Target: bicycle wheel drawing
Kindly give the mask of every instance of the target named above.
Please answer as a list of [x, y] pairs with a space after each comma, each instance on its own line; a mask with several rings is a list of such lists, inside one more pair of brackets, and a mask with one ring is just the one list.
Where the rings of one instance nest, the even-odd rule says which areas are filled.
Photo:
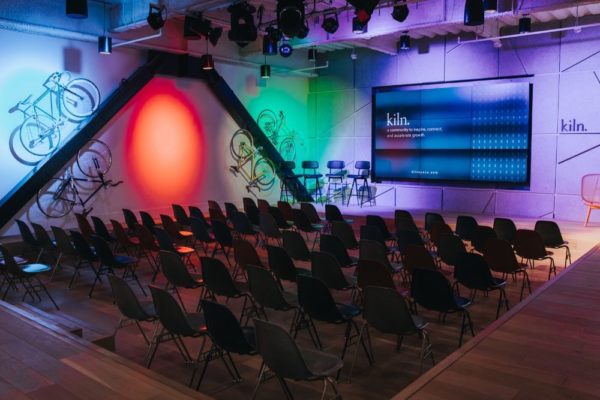
[[253, 142], [251, 134], [247, 130], [243, 129], [239, 129], [233, 134], [230, 144], [230, 150], [231, 154], [235, 161], [247, 156], [250, 150], [253, 149]]
[[20, 141], [25, 150], [33, 155], [42, 157], [48, 155], [58, 148], [61, 136], [60, 130], [57, 124], [50, 117], [43, 115], [32, 115], [23, 122], [19, 130], [19, 135]]
[[69, 119], [73, 121], [80, 121], [93, 114], [98, 108], [100, 101], [100, 92], [94, 83], [86, 79], [80, 78], [76, 78], [67, 83], [62, 90], [60, 100], [62, 109]]
[[267, 159], [263, 158], [259, 158], [256, 162], [254, 166], [254, 174], [259, 191], [265, 191], [269, 190], [273, 187], [275, 179], [275, 172], [274, 167], [271, 161]]
[[72, 210], [76, 202], [76, 194], [68, 179], [52, 178], [44, 187], [37, 192], [36, 199], [37, 206], [44, 215], [51, 218], [59, 218], [64, 216]]
[[86, 176], [92, 178], [98, 178], [102, 175], [106, 174], [110, 169], [112, 164], [112, 155], [108, 145], [101, 141], [96, 139], [91, 139], [85, 148], [83, 148], [78, 151], [76, 163], [79, 170]]
[[285, 161], [294, 161], [295, 159], [296, 154], [296, 150], [294, 142], [292, 138], [288, 137], [283, 140], [279, 146], [278, 150], [280, 154]]
[[262, 111], [259, 115], [257, 119], [257, 123], [261, 129], [272, 141], [276, 141], [277, 137], [277, 123], [278, 119], [276, 114], [272, 111], [267, 109]]

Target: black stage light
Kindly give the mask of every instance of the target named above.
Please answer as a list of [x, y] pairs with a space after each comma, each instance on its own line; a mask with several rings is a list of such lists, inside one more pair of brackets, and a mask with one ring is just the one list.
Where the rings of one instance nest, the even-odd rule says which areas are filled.
[[214, 61], [212, 55], [208, 54], [203, 54], [200, 59], [201, 65], [203, 70], [210, 70], [214, 69]]
[[358, 16], [354, 16], [352, 21], [353, 33], [358, 34], [366, 33], [368, 29], [368, 22], [363, 22], [365, 23], [360, 22]]
[[337, 14], [335, 9], [330, 9], [325, 11], [322, 24], [321, 26], [323, 30], [330, 34], [334, 34], [339, 28], [339, 23]]
[[103, 54], [111, 54], [112, 50], [112, 38], [108, 36], [99, 36], [98, 39], [98, 53]]
[[394, 3], [392, 14], [393, 19], [399, 22], [404, 22], [408, 16], [409, 14], [409, 9], [406, 3], [406, 0], [405, 0], [401, 2], [398, 1]]
[[408, 33], [409, 32], [403, 32], [403, 33], [400, 37], [400, 39], [398, 47], [399, 50], [409, 50], [411, 47], [411, 39]]
[[275, 26], [270, 26], [266, 28], [266, 32], [267, 34], [273, 41], [278, 42], [283, 38], [283, 35], [280, 29], [279, 29]]
[[370, 20], [371, 16], [379, 1], [380, 0], [347, 0], [355, 9], [355, 13], [356, 17], [361, 24], [366, 24]]
[[476, 26], [484, 24], [484, 8], [482, 0], [466, 0], [465, 4], [464, 13], [464, 25], [469, 26]]
[[223, 30], [223, 28], [219, 27], [215, 28], [211, 28], [208, 33], [207, 38], [212, 45], [216, 46], [217, 43], [222, 34]]
[[523, 34], [531, 32], [531, 18], [527, 15], [523, 15], [519, 20], [519, 34]]
[[163, 4], [162, 6], [153, 4], [149, 4], [149, 13], [147, 19], [147, 23], [152, 29], [157, 30], [163, 27], [165, 22], [167, 18], [167, 11], [165, 6]]
[[244, 47], [257, 39], [258, 35], [256, 26], [254, 22], [253, 14], [256, 12], [256, 8], [244, 1], [232, 5], [227, 8], [230, 13], [230, 18], [231, 28], [228, 34], [229, 40], [236, 42], [240, 47]]
[[292, 55], [293, 49], [291, 45], [289, 43], [285, 42], [280, 45], [279, 50], [280, 55], [285, 58], [289, 57]]
[[262, 79], [266, 79], [270, 78], [271, 69], [269, 64], [264, 64], [260, 66], [260, 71], [261, 77]]
[[489, 14], [494, 13], [497, 11], [497, 0], [484, 0], [484, 11]]
[[215, 28], [211, 26], [211, 21], [203, 18], [201, 13], [198, 14], [186, 15], [184, 19], [184, 38], [188, 40], [196, 40], [204, 37], [214, 46], [216, 45], [224, 30], [220, 27]]
[[88, 17], [88, 7], [87, 0], [66, 0], [66, 15], [71, 18], [82, 19]]
[[302, 0], [278, 0], [276, 12], [277, 12], [277, 25], [286, 37], [291, 38], [298, 36], [303, 30], [305, 26], [305, 8]]

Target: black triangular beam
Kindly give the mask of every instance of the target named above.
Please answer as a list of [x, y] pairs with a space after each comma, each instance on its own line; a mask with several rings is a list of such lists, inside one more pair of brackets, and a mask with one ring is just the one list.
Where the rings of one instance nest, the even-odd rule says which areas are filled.
[[[200, 59], [186, 55], [177, 55], [158, 53], [167, 58], [159, 73], [172, 76], [193, 78], [205, 81], [211, 91], [231, 116], [240, 128], [246, 129], [250, 132], [257, 147], [262, 147], [261, 153], [273, 162], [276, 174], [280, 177], [294, 175], [294, 171], [282, 167], [283, 159], [275, 147], [261, 129], [234, 92], [216, 70], [203, 71]], [[294, 178], [293, 184], [288, 187], [297, 200], [312, 202], [312, 198], [305, 187], [298, 178]]]

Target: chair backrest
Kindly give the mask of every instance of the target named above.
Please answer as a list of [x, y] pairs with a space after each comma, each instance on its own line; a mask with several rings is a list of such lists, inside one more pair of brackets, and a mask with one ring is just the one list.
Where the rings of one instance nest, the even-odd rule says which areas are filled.
[[267, 245], [267, 251], [269, 267], [270, 269], [279, 280], [284, 280], [296, 283], [297, 270], [292, 259], [284, 248], [275, 246]]
[[461, 238], [455, 235], [451, 234], [446, 234], [441, 236], [438, 247], [438, 255], [445, 264], [452, 266], [456, 266], [456, 260], [458, 255], [466, 252], [465, 246]]
[[259, 215], [260, 211], [253, 199], [248, 197], [244, 197], [243, 200], [243, 208], [245, 213], [251, 222], [255, 225], [259, 225]]
[[320, 251], [329, 253], [333, 255], [337, 260], [342, 267], [350, 266], [353, 262], [348, 253], [346, 248], [344, 244], [340, 238], [336, 236], [327, 234], [322, 234], [320, 237]]
[[269, 202], [263, 199], [257, 199], [257, 206], [259, 210], [259, 212], [264, 212], [268, 213], [271, 206], [270, 206]]
[[519, 264], [511, 244], [508, 241], [496, 238], [491, 238], [486, 243], [484, 251], [484, 256], [491, 270], [501, 273], [512, 273], [520, 268]]
[[286, 219], [280, 209], [276, 207], [272, 206], [270, 206], [268, 211], [275, 219], [277, 223], [278, 228], [281, 229], [289, 229], [290, 227], [286, 220]]
[[296, 231], [285, 231], [282, 233], [283, 237], [283, 247], [290, 257], [295, 260], [306, 261], [310, 260], [310, 252], [308, 248], [304, 239], [300, 233]]
[[201, 219], [194, 217], [189, 218], [192, 233], [193, 233], [195, 240], [206, 243], [211, 242], [211, 238], [206, 225]]
[[189, 206], [190, 216], [191, 217], [197, 218], [203, 221], [208, 228], [209, 224], [202, 211], [199, 207], [193, 206]]
[[306, 379], [312, 376], [294, 340], [286, 330], [278, 325], [273, 323], [257, 319], [254, 322], [256, 338], [256, 349], [263, 359], [264, 362], [274, 373], [283, 378], [298, 380]]
[[222, 210], [218, 202], [217, 202], [213, 200], [208, 200], [208, 206], [209, 210], [212, 209], [221, 211], [222, 214]]
[[447, 235], [453, 235], [453, 231], [449, 225], [445, 223], [435, 222], [431, 228], [430, 233], [430, 238], [432, 243], [437, 247], [439, 246], [440, 240], [442, 236]]
[[188, 226], [191, 224], [189, 218], [189, 217], [184, 208], [184, 207], [178, 204], [172, 204], [172, 206], [173, 214], [176, 220], [179, 224], [184, 226]]
[[21, 269], [18, 265], [13, 256], [11, 252], [4, 246], [0, 244], [0, 254], [2, 257], [2, 264], [4, 264], [4, 267], [9, 274], [16, 277], [22, 277], [24, 274]]
[[307, 161], [302, 161], [301, 166], [304, 171], [305, 174], [306, 172], [306, 170], [312, 170], [311, 174], [315, 174], [317, 169], [319, 168], [319, 163], [318, 161], [310, 160], [305, 160]]
[[226, 247], [231, 247], [233, 242], [233, 237], [229, 228], [222, 220], [211, 220], [211, 224], [213, 231], [214, 236], [216, 241], [220, 244]]
[[345, 167], [345, 162], [342, 160], [329, 160], [326, 165], [329, 170], [330, 173], [341, 173], [342, 171]]
[[457, 281], [469, 289], [484, 290], [491, 288], [495, 285], [491, 272], [485, 259], [482, 255], [475, 253], [461, 253], [456, 258], [456, 263], [454, 271], [454, 276]]
[[600, 204], [600, 174], [587, 174], [582, 177], [581, 184], [581, 196], [583, 201], [588, 204], [595, 205]]
[[226, 202], [224, 203], [225, 209], [225, 213], [227, 217], [227, 218], [231, 219], [234, 213], [239, 212], [239, 211], [236, 205], [230, 202]]
[[383, 333], [401, 335], [419, 330], [414, 323], [412, 316], [406, 303], [402, 296], [393, 288], [370, 285], [364, 289], [363, 293], [364, 299], [364, 304], [363, 317], [369, 325]]
[[79, 230], [85, 237], [89, 237], [95, 234], [94, 230], [87, 219], [87, 217], [83, 214], [79, 213], [75, 213], [74, 212], [79, 229]]
[[282, 234], [277, 223], [276, 219], [270, 213], [261, 211], [259, 215], [260, 229], [262, 233], [266, 236], [270, 238], [274, 238], [278, 239], [282, 238]]
[[109, 274], [108, 277], [112, 290], [113, 296], [116, 304], [120, 311], [125, 317], [136, 320], [145, 320], [153, 317], [153, 315], [149, 315], [140, 304], [140, 302], [131, 288], [124, 279], [115, 275]]
[[527, 259], [539, 259], [545, 257], [547, 254], [543, 240], [540, 234], [534, 230], [520, 229], [515, 233], [514, 244], [514, 248], [517, 255]]
[[292, 174], [293, 172], [293, 171], [296, 167], [295, 162], [293, 161], [284, 161], [280, 164], [283, 169], [287, 169], [291, 171]]
[[182, 309], [172, 295], [165, 290], [161, 289], [153, 285], [149, 286], [156, 312], [161, 323], [165, 329], [173, 335], [190, 336], [194, 336], [197, 332], [190, 325]]
[[176, 287], [193, 288], [197, 285], [191, 276], [183, 260], [177, 253], [161, 250], [159, 253], [160, 265], [163, 273], [169, 283]]
[[431, 233], [431, 229], [432, 229], [434, 224], [436, 223], [440, 223], [445, 224], [445, 221], [442, 215], [438, 213], [431, 212], [427, 212], [425, 215], [424, 226], [426, 231]]
[[321, 223], [321, 219], [316, 209], [312, 203], [302, 202], [300, 205], [300, 209], [305, 213], [309, 220], [312, 224], [316, 224]]
[[154, 233], [161, 251], [164, 250], [170, 252], [177, 252], [171, 236], [166, 230], [158, 227], [154, 227]]
[[474, 236], [471, 242], [472, 246], [474, 247], [477, 252], [483, 253], [487, 240], [493, 238], [497, 238], [496, 233], [493, 228], [488, 226], [478, 225], [475, 230]]
[[203, 280], [206, 287], [209, 291], [215, 295], [230, 297], [234, 297], [240, 294], [240, 292], [236, 287], [230, 274], [226, 266], [219, 259], [206, 257], [201, 257], [201, 268]]
[[263, 267], [262, 263], [258, 254], [255, 247], [248, 241], [244, 239], [236, 238], [233, 241], [232, 245], [234, 253], [234, 258], [237, 263], [242, 270], [246, 269], [247, 265], [254, 265], [258, 266]]
[[155, 239], [151, 230], [144, 225], [137, 224], [134, 228], [135, 235], [139, 238], [141, 246], [148, 251], [158, 251], [160, 248]]
[[368, 178], [368, 177], [370, 173], [370, 162], [368, 161], [356, 161], [354, 165], [355, 170], [357, 175], [360, 175], [366, 178]]
[[471, 216], [459, 215], [457, 218], [455, 232], [460, 238], [464, 240], [471, 241], [473, 238], [476, 228], [478, 224], [475, 218]]
[[136, 224], [139, 224], [138, 220], [135, 214], [132, 210], [124, 208], [122, 210], [124, 217], [125, 222], [128, 228], [131, 232], [133, 232]]
[[328, 288], [336, 290], [343, 290], [350, 287], [349, 283], [342, 271], [341, 266], [335, 257], [330, 253], [319, 251], [313, 251], [311, 254], [311, 270], [312, 276], [321, 280]]
[[277, 206], [277, 207], [281, 212], [282, 213], [284, 218], [288, 221], [292, 221], [294, 220], [293, 213], [293, 209], [291, 205], [287, 202], [283, 201], [278, 201]]
[[234, 230], [238, 233], [242, 235], [246, 234], [247, 235], [255, 235], [256, 231], [254, 230], [253, 223], [245, 213], [237, 211], [232, 211], [232, 213], [229, 217], [232, 223]]
[[418, 268], [424, 269], [437, 270], [437, 266], [436, 265], [433, 257], [429, 251], [423, 246], [419, 245], [408, 245], [404, 251], [403, 256], [403, 263], [404, 267], [408, 273], [412, 273], [412, 271]]
[[217, 221], [226, 222], [227, 218], [220, 208], [209, 208], [209, 216], [212, 222], [213, 221]]
[[90, 238], [91, 243], [95, 250], [97, 255], [100, 260], [101, 264], [113, 268], [116, 264], [116, 260], [114, 255], [107, 242], [101, 237], [93, 234]]
[[54, 238], [56, 242], [56, 246], [63, 255], [71, 255], [76, 253], [76, 250], [73, 244], [66, 231], [60, 227], [54, 226], [50, 226], [53, 233]]
[[123, 249], [127, 249], [128, 246], [132, 244], [130, 239], [129, 238], [125, 229], [121, 224], [120, 222], [113, 219], [110, 220], [112, 226], [114, 235], [115, 235], [116, 239], [119, 244]]
[[[414, 232], [419, 233], [419, 229], [411, 215], [410, 219], [409, 217], [404, 217], [404, 214], [400, 214], [400, 216], [396, 216], [395, 221], [395, 228], [397, 232], [401, 230], [413, 231]], [[396, 210], [396, 212], [401, 211], [403, 210]]]
[[553, 221], [540, 220], [536, 222], [534, 230], [539, 233], [542, 238], [543, 242], [546, 247], [557, 247], [563, 245], [565, 242], [563, 238], [559, 227], [557, 223]]
[[15, 220], [21, 236], [24, 243], [34, 246], [39, 246], [39, 244], [28, 225], [23, 221], [18, 219]]
[[35, 233], [38, 244], [42, 247], [48, 250], [54, 250], [55, 246], [52, 241], [49, 235], [46, 231], [44, 227], [39, 224], [31, 222], [31, 225]]
[[298, 230], [305, 232], [315, 232], [316, 230], [312, 225], [308, 217], [304, 211], [300, 209], [294, 209], [293, 212], [294, 220], [293, 218], [294, 224]]
[[401, 229], [396, 232], [397, 242], [398, 246], [398, 250], [403, 254], [403, 253], [409, 245], [413, 245], [425, 247], [425, 244], [418, 231]]
[[262, 306], [270, 309], [279, 310], [286, 310], [290, 309], [290, 305], [285, 299], [278, 283], [271, 273], [271, 272], [261, 267], [248, 264], [247, 269], [249, 290], [254, 300]]
[[326, 204], [325, 207], [325, 219], [329, 222], [340, 221], [344, 221], [344, 218], [341, 212], [337, 206], [333, 204]]
[[389, 267], [390, 266], [385, 246], [380, 243], [381, 242], [370, 240], [365, 239], [360, 241], [359, 255], [359, 259], [363, 260], [372, 260], [377, 261]]
[[377, 226], [373, 225], [362, 225], [360, 228], [360, 237], [361, 241], [366, 240], [375, 241], [385, 246], [386, 245], [385, 240], [385, 236]]
[[79, 231], [70, 230], [70, 235], [77, 253], [81, 259], [89, 262], [94, 261], [96, 257], [87, 240]]
[[153, 218], [149, 213], [144, 211], [139, 211], [142, 223], [142, 225], [152, 232], [156, 224]]
[[318, 278], [302, 275], [298, 275], [297, 279], [298, 287], [298, 298], [299, 304], [305, 312], [309, 314], [311, 318], [320, 321], [335, 323], [342, 321], [343, 319], [329, 290], [325, 283]]
[[416, 268], [418, 269], [413, 270], [411, 284], [411, 295], [416, 303], [427, 309], [441, 312], [443, 313], [457, 308], [453, 290], [450, 284], [444, 275], [440, 271], [434, 270]]
[[345, 221], [335, 221], [331, 223], [331, 234], [340, 238], [344, 244], [347, 249], [355, 249], [359, 247], [359, 244], [354, 233], [352, 226]]
[[163, 229], [168, 232], [172, 239], [177, 239], [180, 235], [179, 230], [180, 230], [175, 221], [169, 216], [164, 214], [160, 214], [160, 218], [162, 226]]
[[498, 217], [494, 219], [493, 228], [496, 234], [497, 238], [505, 240], [509, 242], [509, 243], [513, 243], [514, 237], [516, 233], [517, 229], [515, 223], [511, 219]]
[[91, 216], [91, 218], [96, 234], [97, 235], [108, 241], [114, 240], [103, 220], [96, 216]]
[[357, 278], [357, 286], [363, 290], [369, 286], [375, 286], [391, 288], [395, 290], [395, 286], [390, 271], [384, 265], [379, 262], [371, 260], [359, 260], [356, 272]]
[[239, 321], [229, 308], [224, 305], [208, 300], [202, 300], [201, 305], [207, 329], [213, 343], [227, 352], [239, 354], [249, 354], [254, 352], [254, 344], [248, 343], [241, 327]]
[[377, 227], [382, 234], [385, 240], [388, 240], [392, 238], [392, 236], [389, 230], [385, 221], [381, 216], [377, 215], [367, 215], [366, 220], [366, 225], [371, 225]]

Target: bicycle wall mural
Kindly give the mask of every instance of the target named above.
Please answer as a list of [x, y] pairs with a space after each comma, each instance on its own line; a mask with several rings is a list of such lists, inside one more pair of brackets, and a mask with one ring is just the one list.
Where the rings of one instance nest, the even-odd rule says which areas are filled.
[[229, 170], [236, 176], [241, 176], [246, 182], [246, 190], [250, 193], [254, 193], [255, 189], [259, 192], [269, 191], [274, 186], [275, 180], [275, 170], [272, 161], [262, 156], [261, 153], [262, 147], [254, 147], [252, 136], [250, 132], [244, 129], [238, 129], [233, 135], [230, 144], [230, 152], [236, 165], [230, 165]]
[[295, 161], [298, 146], [304, 146], [301, 138], [297, 131], [288, 127], [286, 123], [286, 118], [284, 112], [280, 110], [278, 114], [269, 109], [264, 109], [259, 114], [257, 118], [257, 124], [277, 149], [284, 160], [289, 161]]

